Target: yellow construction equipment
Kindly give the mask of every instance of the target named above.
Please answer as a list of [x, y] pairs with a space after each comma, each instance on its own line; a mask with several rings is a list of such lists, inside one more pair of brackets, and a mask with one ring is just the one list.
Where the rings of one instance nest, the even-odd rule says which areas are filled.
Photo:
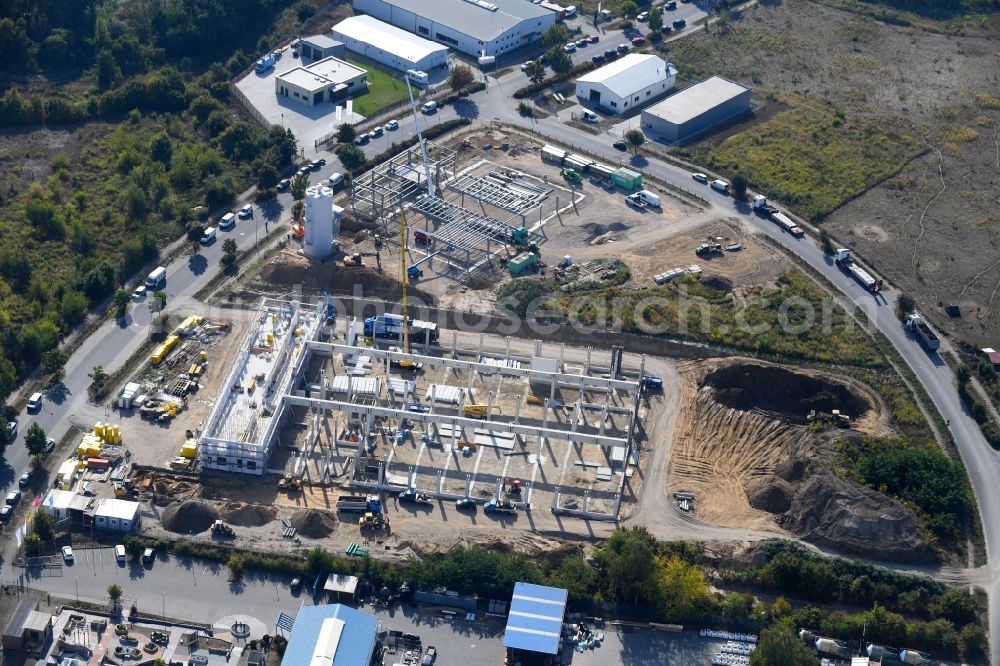
[[465, 416], [472, 418], [485, 419], [487, 415], [488, 407], [487, 405], [465, 405], [463, 408], [463, 412]]

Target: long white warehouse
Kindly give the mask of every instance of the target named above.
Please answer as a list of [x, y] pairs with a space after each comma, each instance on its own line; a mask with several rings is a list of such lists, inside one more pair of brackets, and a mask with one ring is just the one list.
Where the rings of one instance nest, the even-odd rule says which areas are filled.
[[361, 15], [347, 18], [332, 27], [332, 34], [335, 39], [345, 44], [347, 49], [390, 68], [404, 72], [411, 69], [428, 72], [437, 67], [447, 66], [448, 58], [448, 48], [407, 32], [370, 16]]
[[582, 102], [592, 104], [612, 114], [619, 114], [652, 101], [664, 95], [674, 88], [677, 70], [673, 65], [654, 55], [628, 54], [620, 59], [586, 74], [576, 80], [576, 95]]
[[353, 0], [354, 11], [363, 12], [417, 35], [434, 40], [471, 56], [485, 55], [496, 56], [537, 41], [547, 29], [556, 23], [557, 13], [526, 0]]

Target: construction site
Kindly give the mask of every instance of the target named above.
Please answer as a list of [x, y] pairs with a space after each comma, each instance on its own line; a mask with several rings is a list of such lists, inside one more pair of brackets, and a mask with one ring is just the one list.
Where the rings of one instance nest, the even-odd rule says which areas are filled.
[[588, 349], [585, 336], [549, 336], [543, 343], [521, 328], [507, 336], [462, 330], [456, 310], [495, 314], [497, 287], [535, 277], [563, 292], [603, 285], [651, 290], [681, 274], [693, 274], [731, 292], [773, 283], [788, 267], [787, 261], [744, 226], [707, 216], [694, 201], [661, 190], [654, 206], [626, 202], [622, 185], [591, 166], [582, 180], [565, 173], [568, 153], [555, 160], [539, 143], [494, 128], [465, 134], [449, 144], [410, 149], [357, 179], [338, 203], [328, 187], [307, 192], [301, 248], [282, 248], [248, 276], [226, 284], [214, 297], [224, 318], [187, 318], [134, 375], [118, 397], [119, 428], [130, 453], [116, 470], [114, 496], [129, 495], [152, 509], [144, 533], [233, 540], [249, 548], [294, 548], [303, 541], [358, 555], [377, 547], [384, 558], [403, 557], [460, 543], [503, 540], [531, 552], [558, 548], [564, 539], [606, 537], [623, 521], [651, 526], [661, 535], [727, 539], [750, 533], [794, 534], [820, 542], [854, 544], [859, 551], [888, 548], [866, 525], [897, 535], [900, 556], [919, 551], [913, 514], [901, 504], [828, 471], [836, 436], [890, 433], [884, 405], [868, 387], [831, 376], [724, 358], [712, 350], [674, 347], [629, 354], [612, 342]]

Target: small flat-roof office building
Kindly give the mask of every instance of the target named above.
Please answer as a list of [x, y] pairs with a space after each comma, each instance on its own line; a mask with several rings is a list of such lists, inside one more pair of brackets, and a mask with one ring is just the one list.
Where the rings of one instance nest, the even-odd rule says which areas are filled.
[[670, 142], [682, 142], [696, 138], [717, 127], [750, 113], [751, 88], [718, 76], [714, 76], [677, 93], [641, 113], [641, 129], [648, 134], [654, 134]]
[[338, 41], [327, 35], [314, 35], [300, 38], [298, 46], [301, 57], [309, 60], [316, 61], [329, 57], [335, 57], [340, 59], [344, 59], [346, 52], [346, 47], [342, 42]]
[[277, 75], [275, 82], [276, 95], [285, 97], [310, 107], [327, 101], [338, 102], [367, 90], [367, 71], [332, 56], [304, 66], [299, 66]]
[[497, 56], [538, 40], [547, 29], [556, 23], [557, 13], [526, 0], [353, 0], [354, 11], [363, 12], [416, 35], [439, 42], [468, 55]]

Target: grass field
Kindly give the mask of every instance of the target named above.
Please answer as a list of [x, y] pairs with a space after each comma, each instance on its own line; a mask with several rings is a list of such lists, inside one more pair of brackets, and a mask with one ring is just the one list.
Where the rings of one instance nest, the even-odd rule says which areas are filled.
[[868, 122], [847, 119], [843, 115], [819, 103], [786, 96], [781, 99], [788, 106], [763, 123], [729, 137], [717, 145], [702, 147], [709, 165], [728, 174], [742, 173], [747, 175], [754, 187], [791, 206], [799, 213], [813, 220], [819, 219], [873, 185], [893, 175], [923, 150], [921, 144], [912, 136], [892, 132]]
[[[353, 60], [347, 60], [352, 64], [368, 71], [368, 92], [353, 98], [353, 112], [366, 116], [370, 116], [387, 107], [397, 103], [407, 98], [407, 84], [400, 78], [389, 74], [372, 66]], [[419, 90], [414, 90], [414, 96], [419, 95]]]

